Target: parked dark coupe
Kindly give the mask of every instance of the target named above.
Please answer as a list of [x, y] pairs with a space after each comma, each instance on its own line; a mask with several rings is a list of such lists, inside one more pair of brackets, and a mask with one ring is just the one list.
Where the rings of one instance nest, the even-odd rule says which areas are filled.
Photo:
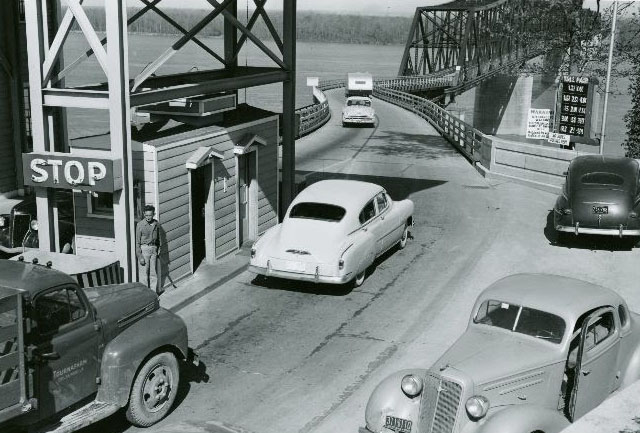
[[569, 165], [562, 195], [558, 197], [554, 209], [554, 227], [559, 233], [592, 234], [625, 237], [640, 237], [640, 181], [639, 177], [640, 165], [635, 159], [620, 157], [607, 157], [599, 155], [589, 155], [576, 157]]
[[[36, 203], [34, 196], [28, 196], [20, 200], [9, 200], [6, 208], [0, 208], [0, 252], [8, 254], [17, 254], [22, 252], [26, 249], [39, 247], [37, 231], [38, 227]], [[61, 252], [71, 252], [75, 233], [73, 218], [73, 203], [71, 193], [66, 191], [56, 191], [56, 199], [59, 218], [58, 222], [60, 243], [59, 247]]]

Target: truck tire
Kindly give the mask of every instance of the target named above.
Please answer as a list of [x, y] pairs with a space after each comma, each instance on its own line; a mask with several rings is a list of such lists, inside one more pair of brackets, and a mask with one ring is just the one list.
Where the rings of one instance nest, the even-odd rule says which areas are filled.
[[170, 410], [175, 400], [179, 382], [179, 369], [176, 357], [172, 353], [164, 352], [156, 355], [147, 360], [137, 374], [132, 386], [126, 416], [128, 421], [139, 427], [148, 427], [160, 421]]

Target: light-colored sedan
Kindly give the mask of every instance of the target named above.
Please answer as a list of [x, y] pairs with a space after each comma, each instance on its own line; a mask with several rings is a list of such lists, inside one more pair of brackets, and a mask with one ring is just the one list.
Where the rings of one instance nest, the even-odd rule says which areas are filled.
[[372, 106], [372, 102], [369, 97], [361, 96], [350, 96], [346, 101], [342, 113], [342, 125], [345, 126], [349, 124], [364, 124], [373, 125], [375, 122], [375, 112]]
[[394, 246], [405, 247], [413, 221], [414, 204], [411, 200], [393, 201], [382, 187], [372, 183], [348, 180], [324, 180], [311, 185], [301, 192], [291, 204], [282, 222], [266, 231], [252, 246], [249, 271], [261, 275], [321, 283], [340, 284], [351, 282], [357, 287], [364, 282], [366, 271], [376, 258]]

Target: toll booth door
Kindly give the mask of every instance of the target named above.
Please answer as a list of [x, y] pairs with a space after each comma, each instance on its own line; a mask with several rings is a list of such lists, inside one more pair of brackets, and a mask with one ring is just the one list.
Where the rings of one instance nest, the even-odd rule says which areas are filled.
[[0, 288], [0, 422], [12, 416], [15, 409], [19, 409], [26, 400], [25, 395], [25, 384], [24, 345], [22, 331], [22, 306], [20, 294]]
[[238, 182], [239, 224], [239, 231], [238, 236], [240, 247], [245, 243], [253, 240], [256, 229], [252, 224], [256, 216], [251, 213], [257, 211], [255, 201], [255, 188], [257, 187], [256, 176], [256, 152], [251, 152], [238, 157], [238, 171], [237, 178]]

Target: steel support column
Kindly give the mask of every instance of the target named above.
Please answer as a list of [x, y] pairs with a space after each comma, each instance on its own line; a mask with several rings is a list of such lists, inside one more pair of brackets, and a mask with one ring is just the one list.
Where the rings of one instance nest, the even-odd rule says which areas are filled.
[[296, 62], [296, 0], [283, 0], [283, 32], [284, 48], [283, 59], [289, 76], [287, 80], [283, 82], [282, 158], [282, 188], [281, 205], [280, 209], [286, 210], [293, 199], [295, 194], [295, 137], [296, 133], [295, 122], [296, 118], [295, 111], [295, 94], [296, 84], [295, 80]]
[[110, 129], [111, 151], [114, 156], [122, 160], [122, 170], [123, 188], [113, 193], [114, 225], [117, 257], [124, 272], [124, 282], [130, 282], [136, 280], [136, 267], [134, 238], [132, 162], [131, 143], [130, 104], [127, 31], [126, 0], [105, 0], [106, 20], [106, 26], [108, 45], [107, 61], [110, 114]]
[[[49, 116], [44, 112], [42, 86], [43, 81], [42, 66], [48, 48], [48, 38], [46, 30], [46, 11], [42, 6], [46, 6], [42, 0], [25, 0], [25, 13], [27, 29], [27, 42], [30, 90], [31, 116], [32, 126], [33, 148], [34, 152], [51, 152]], [[55, 219], [50, 201], [51, 195], [47, 188], [35, 187], [37, 214], [39, 228], [38, 232], [39, 242], [39, 248], [44, 251], [55, 251]]]

